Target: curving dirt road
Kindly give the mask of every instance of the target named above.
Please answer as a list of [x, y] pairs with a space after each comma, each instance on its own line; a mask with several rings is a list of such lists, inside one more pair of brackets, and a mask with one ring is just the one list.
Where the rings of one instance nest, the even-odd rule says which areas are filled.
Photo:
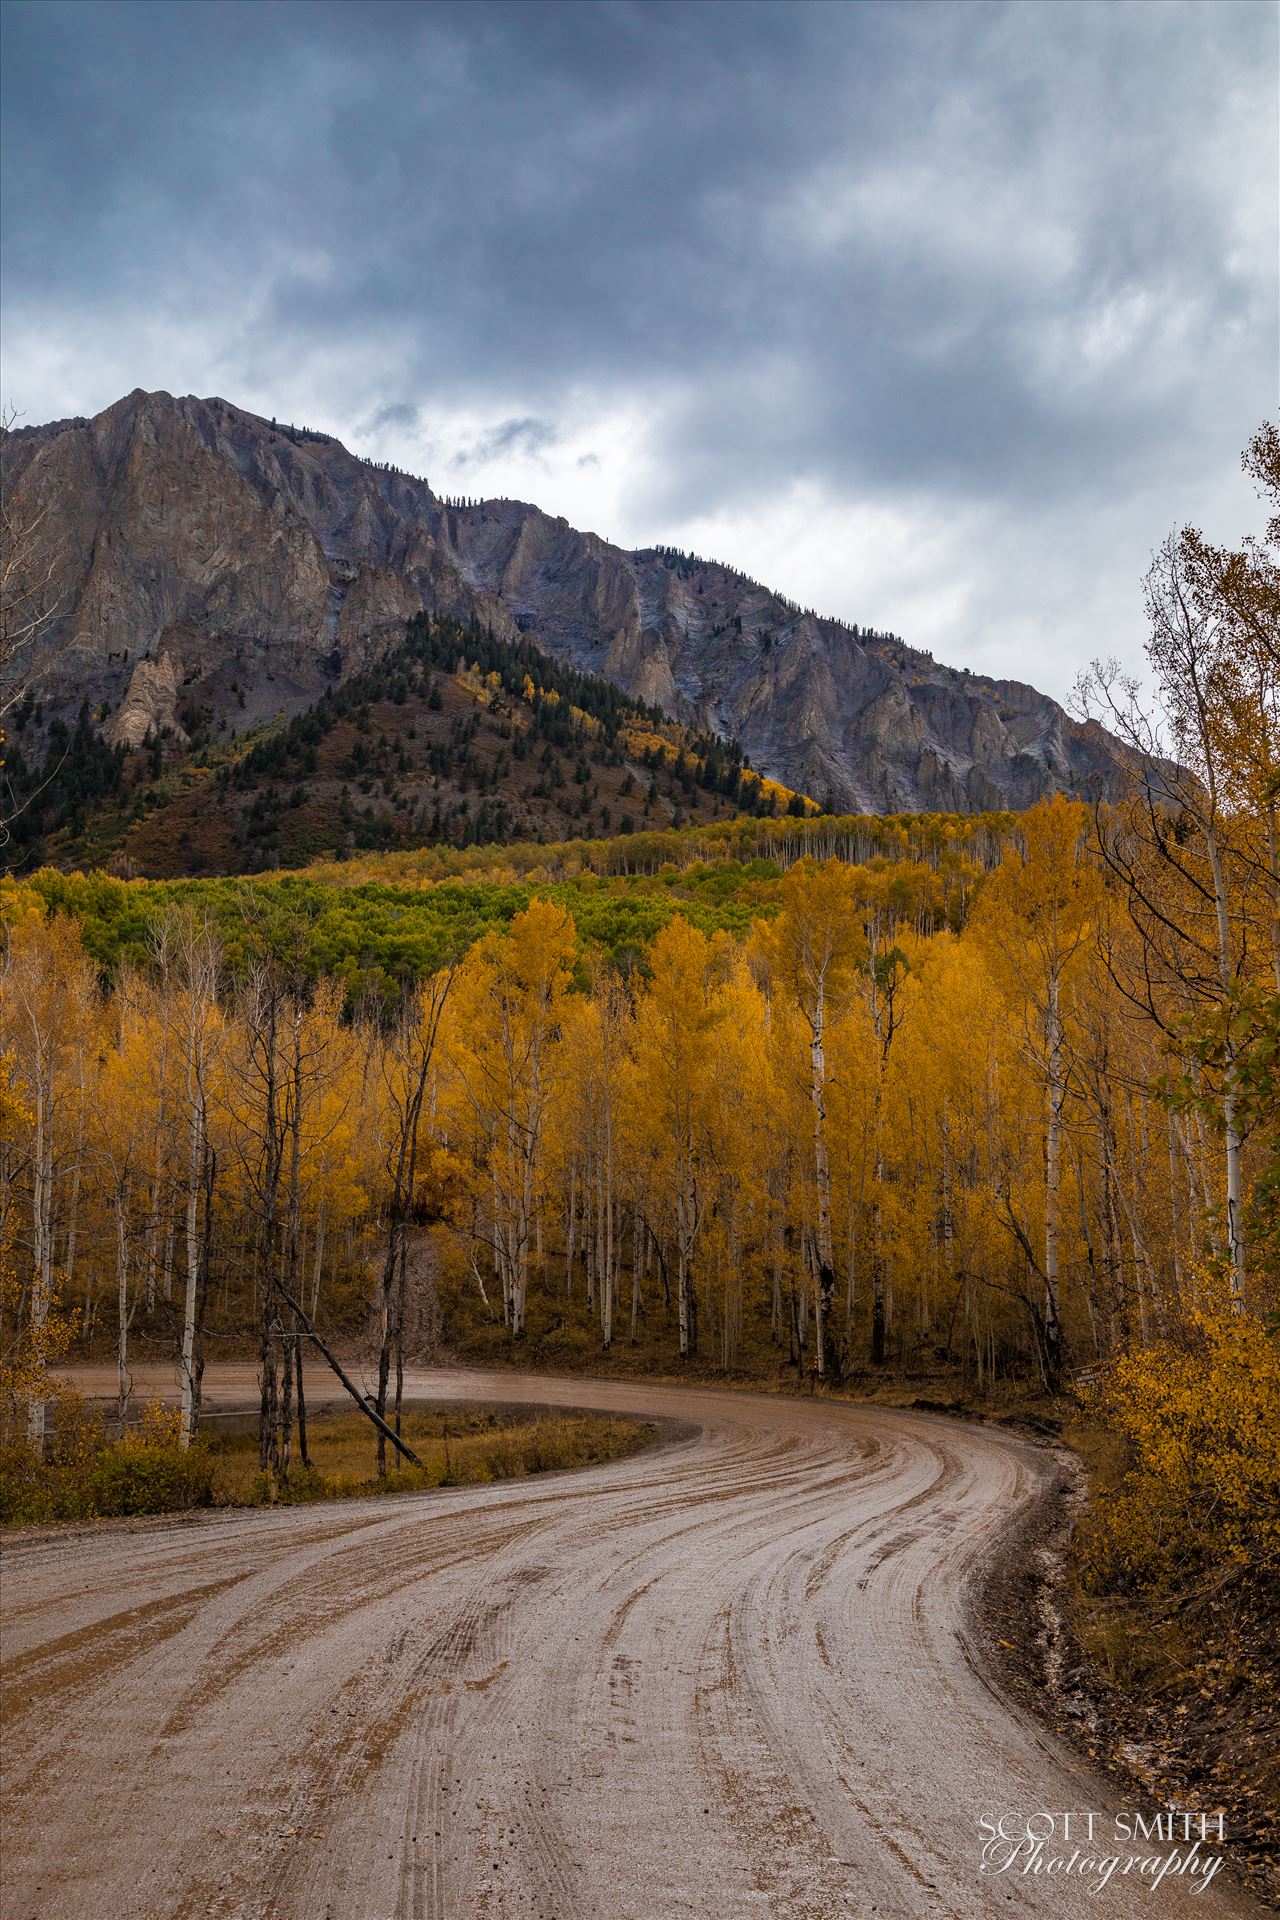
[[[495, 1486], [264, 1513], [231, 1513], [15, 1539], [4, 1548], [4, 1920], [167, 1920], [270, 1915], [275, 1920], [717, 1920], [1016, 1915], [1226, 1915], [1255, 1911], [1219, 1877], [1197, 1895], [1185, 1874], [1157, 1888], [1117, 1875], [1099, 1895], [1081, 1873], [980, 1875], [980, 1817], [1089, 1810], [1109, 1820], [1123, 1800], [996, 1691], [965, 1636], [964, 1588], [1048, 1469], [1040, 1450], [1014, 1437], [922, 1416], [738, 1394], [508, 1375], [416, 1373], [412, 1396], [564, 1402], [695, 1421], [696, 1434], [607, 1467]], [[248, 1370], [221, 1369], [209, 1379], [223, 1403], [247, 1397]]]

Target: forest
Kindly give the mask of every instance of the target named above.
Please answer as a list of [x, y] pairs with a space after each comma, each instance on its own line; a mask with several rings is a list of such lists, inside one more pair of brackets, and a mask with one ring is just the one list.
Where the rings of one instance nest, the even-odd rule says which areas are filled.
[[[1274, 561], [1260, 544], [1224, 553], [1189, 531], [1166, 545], [1147, 580], [1152, 662], [1172, 732], [1159, 759], [1133, 689], [1101, 670], [1085, 690], [1127, 748], [1129, 796], [1093, 810], [1059, 796], [1024, 813], [969, 820], [746, 819], [564, 848], [428, 850], [259, 880], [140, 882], [48, 871], [3, 882], [0, 1157], [5, 1422], [10, 1443], [41, 1450], [60, 1360], [111, 1353], [124, 1414], [138, 1350], [176, 1359], [184, 1443], [198, 1434], [205, 1357], [253, 1352], [261, 1368], [260, 1468], [277, 1485], [304, 1459], [306, 1371], [355, 1348], [375, 1388], [379, 1464], [396, 1445], [405, 1359], [448, 1350], [569, 1365], [634, 1353], [645, 1366], [788, 1378], [822, 1392], [897, 1371], [949, 1371], [977, 1398], [1011, 1381], [1047, 1395], [1069, 1386], [1105, 1397], [1134, 1449], [1172, 1447], [1166, 1506], [1212, 1476], [1215, 1537], [1275, 1556], [1280, 1465], [1261, 1435], [1275, 1405], [1280, 1297], [1280, 1170], [1276, 1158], [1280, 949]], [[1276, 436], [1263, 434], [1250, 452], [1257, 476], [1276, 489]]]
[[526, 638], [504, 640], [477, 625], [419, 615], [407, 622], [403, 636], [363, 666], [329, 682], [306, 709], [241, 731], [230, 724], [245, 704], [244, 687], [233, 681], [221, 709], [199, 682], [185, 688], [177, 727], [165, 727], [131, 749], [104, 739], [105, 703], [94, 717], [84, 702], [74, 723], [47, 711], [33, 683], [6, 705], [11, 733], [0, 767], [0, 808], [9, 870], [29, 874], [42, 866], [102, 868], [127, 876], [251, 873], [430, 844], [455, 851], [517, 840], [553, 842], [570, 833], [608, 838], [744, 813], [806, 817], [816, 805], [748, 768], [738, 745], [685, 728], [601, 678], [560, 664]]

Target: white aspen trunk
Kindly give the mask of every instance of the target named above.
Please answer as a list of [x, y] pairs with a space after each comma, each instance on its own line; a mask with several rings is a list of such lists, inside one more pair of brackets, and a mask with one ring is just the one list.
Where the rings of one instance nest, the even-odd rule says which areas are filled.
[[811, 1093], [814, 1129], [815, 1170], [818, 1211], [817, 1234], [817, 1264], [815, 1274], [815, 1351], [817, 1377], [824, 1380], [828, 1370], [829, 1319], [834, 1291], [834, 1261], [831, 1224], [831, 1194], [826, 1132], [824, 1031], [825, 1027], [825, 1001], [824, 982], [820, 977], [811, 1018]]
[[522, 1172], [521, 1211], [518, 1227], [517, 1260], [513, 1298], [513, 1338], [522, 1338], [525, 1332], [530, 1238], [529, 1230], [533, 1209], [534, 1165], [532, 1128], [524, 1156]]
[[1166, 1114], [1169, 1170], [1170, 1241], [1175, 1294], [1180, 1298], [1182, 1287], [1182, 1272], [1180, 1251], [1181, 1237], [1181, 1227], [1178, 1197], [1177, 1151], [1173, 1115], [1170, 1111]]
[[846, 1150], [845, 1168], [846, 1216], [845, 1251], [846, 1289], [846, 1326], [851, 1337], [856, 1300], [856, 1290], [858, 1242], [858, 1228], [860, 1220], [861, 1196], [854, 1183], [852, 1154]]
[[577, 1219], [577, 1158], [574, 1154], [570, 1160], [570, 1179], [566, 1231], [566, 1256], [565, 1273], [566, 1297], [571, 1299], [573, 1295], [573, 1268]]
[[172, 1297], [172, 1282], [174, 1251], [176, 1239], [176, 1218], [170, 1210], [165, 1239], [162, 1275], [162, 1293], [164, 1301], [169, 1302]]
[[[1226, 1221], [1230, 1287], [1235, 1303], [1243, 1305], [1246, 1279], [1242, 1210], [1242, 1164], [1243, 1139], [1239, 1124], [1236, 1085], [1236, 1049], [1228, 1017], [1225, 1039], [1222, 1102], [1226, 1164]], [[1205, 839], [1214, 886], [1220, 972], [1224, 998], [1229, 1005], [1232, 987], [1232, 973], [1226, 883], [1215, 826], [1210, 822], [1205, 827]]]
[[677, 1237], [678, 1316], [678, 1336], [680, 1358], [688, 1358], [691, 1350], [690, 1342], [691, 1338], [689, 1304], [689, 1288], [684, 1237], [678, 1230]]
[[318, 1315], [327, 1222], [327, 1207], [322, 1203], [319, 1210], [316, 1228], [316, 1245], [313, 1275], [310, 1317], [314, 1325]]
[[679, 1172], [676, 1200], [677, 1275], [678, 1281], [678, 1333], [680, 1358], [691, 1357], [696, 1341], [696, 1307], [693, 1295], [691, 1264], [695, 1224], [696, 1200], [688, 1185], [689, 1173], [682, 1167]]
[[1080, 1225], [1088, 1256], [1090, 1281], [1085, 1290], [1086, 1309], [1088, 1314], [1092, 1346], [1095, 1358], [1101, 1357], [1096, 1286], [1096, 1256], [1093, 1236], [1089, 1218], [1082, 1164], [1077, 1156], [1073, 1156], [1075, 1168]]
[[[180, 1364], [181, 1445], [189, 1447], [196, 1431], [197, 1419], [194, 1366], [201, 1244], [198, 1211], [204, 1148], [204, 1119], [201, 1063], [199, 1056], [203, 1035], [196, 1034], [194, 1012], [188, 1032], [187, 1093], [189, 1110], [185, 1228], [185, 1282], [183, 1330]], [[200, 1018], [203, 1023], [204, 1011], [201, 1007]]]
[[1062, 1079], [1062, 1025], [1060, 1011], [1060, 970], [1055, 961], [1050, 968], [1048, 1010], [1049, 1071], [1048, 1076], [1048, 1121], [1046, 1147], [1045, 1242], [1045, 1327], [1046, 1359], [1054, 1385], [1059, 1371], [1061, 1340], [1059, 1317], [1059, 1207], [1063, 1090]]
[[[1184, 1116], [1174, 1116], [1174, 1126], [1184, 1169], [1188, 1212], [1189, 1216], [1206, 1216], [1210, 1209], [1210, 1194], [1205, 1175], [1205, 1151], [1202, 1114], [1195, 1110], [1190, 1123]], [[1198, 1084], [1198, 1075], [1194, 1062], [1189, 1069], [1194, 1084]]]
[[[36, 1035], [37, 1072], [35, 1076], [35, 1131], [32, 1170], [33, 1277], [29, 1316], [32, 1351], [38, 1365], [43, 1365], [46, 1328], [50, 1309], [52, 1272], [50, 1251], [52, 1168], [52, 1069]], [[46, 1405], [43, 1398], [35, 1398], [28, 1406], [28, 1440], [35, 1449], [43, 1450], [46, 1426]]]
[[[194, 1378], [194, 1356], [200, 1251], [198, 1220], [200, 1149], [198, 1142], [193, 1140], [189, 1165], [185, 1223], [186, 1265], [183, 1331], [180, 1362], [181, 1445], [188, 1448], [194, 1436], [196, 1421]], [[192, 1133], [198, 1131], [193, 1122]]]
[[639, 1214], [638, 1209], [634, 1216], [633, 1229], [632, 1284], [631, 1295], [630, 1324], [630, 1344], [635, 1347], [638, 1336], [638, 1325], [641, 1303], [641, 1235]]
[[586, 1286], [586, 1303], [588, 1314], [594, 1316], [596, 1299], [596, 1269], [597, 1235], [596, 1210], [593, 1205], [595, 1177], [595, 1164], [594, 1155], [589, 1146], [584, 1168], [582, 1212]]
[[114, 1201], [116, 1229], [117, 1275], [117, 1351], [119, 1412], [122, 1434], [125, 1428], [131, 1384], [128, 1369], [128, 1340], [130, 1320], [128, 1297], [128, 1268], [126, 1216], [127, 1206], [127, 1190], [117, 1186]]
[[1272, 949], [1273, 971], [1277, 993], [1280, 993], [1280, 831], [1277, 824], [1277, 811], [1275, 805], [1268, 799], [1267, 808], [1267, 833], [1269, 868], [1272, 887], [1271, 945]]
[[603, 1348], [607, 1353], [612, 1343], [614, 1293], [611, 1266], [610, 1202], [606, 1196], [601, 1207], [603, 1251], [601, 1291], [601, 1331]]
[[149, 1197], [145, 1289], [146, 1310], [149, 1315], [155, 1310], [160, 1246], [160, 1215], [165, 1145], [167, 1137], [167, 1081], [169, 1038], [169, 1014], [167, 999], [162, 1002], [163, 1013], [160, 1025], [160, 1052], [156, 1067], [157, 1098], [152, 1173]]
[[150, 1194], [145, 1281], [145, 1304], [148, 1315], [154, 1310], [159, 1262], [161, 1173], [163, 1148], [163, 1130], [158, 1120], [156, 1130], [153, 1171]]
[[772, 1270], [771, 1337], [774, 1344], [780, 1344], [780, 1334], [783, 1308], [780, 1259], [776, 1247]]
[[[492, 1231], [494, 1271], [502, 1292], [504, 1321], [507, 1331], [511, 1332], [513, 1305], [513, 1278], [510, 1254], [510, 1237], [507, 1210], [501, 1194], [496, 1158], [492, 1170]], [[509, 1172], [511, 1157], [509, 1140], [508, 1162]]]
[[602, 1158], [603, 1198], [603, 1239], [604, 1273], [602, 1303], [602, 1338], [604, 1350], [609, 1351], [612, 1342], [615, 1293], [614, 1214], [611, 1092], [606, 1084], [603, 1119], [604, 1150]]
[[66, 1236], [65, 1271], [69, 1280], [74, 1281], [78, 1219], [84, 1153], [86, 1100], [85, 1095], [83, 1060], [82, 1055], [78, 1062], [79, 1073], [76, 1141]]
[[604, 1259], [604, 1180], [602, 1147], [597, 1141], [593, 1157], [593, 1238], [595, 1283], [603, 1315], [603, 1295], [607, 1282]]

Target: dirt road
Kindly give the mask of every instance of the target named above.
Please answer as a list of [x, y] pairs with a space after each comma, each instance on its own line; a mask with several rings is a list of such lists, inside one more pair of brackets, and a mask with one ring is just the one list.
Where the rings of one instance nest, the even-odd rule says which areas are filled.
[[[1043, 1453], [1017, 1438], [923, 1416], [655, 1386], [425, 1372], [410, 1381], [413, 1395], [556, 1401], [692, 1420], [697, 1434], [610, 1466], [481, 1488], [262, 1513], [229, 1513], [14, 1540], [4, 1546], [4, 1920], [166, 1920], [268, 1915], [280, 1920], [717, 1920], [1016, 1915], [1220, 1915], [1254, 1912], [1220, 1877], [1196, 1896], [1185, 1873], [1155, 1890], [1117, 1873], [1100, 1895], [1081, 1871], [980, 1873], [982, 1817], [1094, 1812], [1108, 1840], [1121, 1789], [1090, 1773], [996, 1691], [971, 1646], [964, 1590], [1048, 1468]], [[223, 1404], [247, 1396], [248, 1371], [222, 1368], [209, 1382]]]

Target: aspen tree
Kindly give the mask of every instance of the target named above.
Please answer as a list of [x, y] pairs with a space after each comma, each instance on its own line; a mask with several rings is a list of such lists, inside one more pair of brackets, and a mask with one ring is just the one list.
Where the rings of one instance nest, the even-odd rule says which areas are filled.
[[679, 915], [658, 933], [649, 952], [649, 977], [637, 1000], [632, 1096], [651, 1130], [653, 1179], [657, 1209], [675, 1247], [678, 1352], [682, 1359], [696, 1354], [698, 1345], [697, 1300], [693, 1264], [708, 1198], [707, 1175], [712, 1156], [708, 1112], [716, 1063], [719, 1018], [711, 942]]
[[[389, 1185], [388, 1218], [379, 1302], [378, 1414], [385, 1420], [392, 1359], [396, 1368], [395, 1432], [399, 1433], [403, 1374], [405, 1301], [410, 1221], [417, 1183], [423, 1110], [445, 1009], [456, 968], [451, 964], [433, 974], [403, 1005], [381, 1051], [381, 1073], [391, 1119], [384, 1156]], [[377, 1443], [378, 1475], [386, 1476], [386, 1435], [379, 1429]]]
[[[1084, 808], [1057, 796], [1030, 809], [1023, 819], [1024, 850], [1010, 850], [983, 893], [979, 924], [992, 958], [998, 961], [1014, 1005], [1024, 998], [1029, 1051], [1042, 1085], [1045, 1106], [1044, 1221], [1040, 1275], [1043, 1295], [1040, 1334], [1046, 1383], [1055, 1388], [1062, 1372], [1060, 1214], [1064, 1113], [1069, 1065], [1066, 1045], [1064, 1000], [1073, 971], [1096, 929], [1101, 889], [1096, 869], [1084, 854], [1088, 817]], [[1002, 1201], [1015, 1234], [1019, 1231], [1007, 1194]]]
[[503, 1289], [505, 1326], [512, 1341], [525, 1335], [531, 1243], [547, 1116], [554, 1087], [557, 1049], [576, 945], [575, 929], [567, 912], [546, 902], [536, 901], [514, 918], [508, 935], [490, 932], [475, 945], [463, 964], [451, 1003], [448, 1029], [450, 1070], [472, 1130], [478, 1196], [486, 1190], [492, 1195], [491, 1246]]
[[[46, 1334], [55, 1297], [56, 1182], [61, 1169], [58, 1149], [66, 1130], [67, 1109], [76, 1077], [74, 1039], [77, 1019], [83, 1019], [94, 997], [92, 975], [75, 923], [63, 916], [47, 922], [29, 914], [13, 928], [5, 945], [0, 982], [6, 1020], [6, 1038], [13, 1048], [31, 1116], [29, 1160], [29, 1280], [25, 1310], [36, 1376], [43, 1372]], [[28, 1441], [38, 1449], [45, 1443], [45, 1399], [33, 1396], [27, 1411]]]
[[815, 1336], [816, 1370], [820, 1379], [839, 1372], [838, 1355], [831, 1338], [831, 1318], [835, 1293], [835, 1265], [827, 1117], [827, 1037], [829, 1021], [849, 997], [854, 969], [864, 950], [856, 883], [850, 869], [834, 859], [819, 867], [799, 863], [790, 869], [781, 886], [782, 912], [765, 939], [765, 948], [781, 989], [789, 995], [804, 1021], [808, 1042], [817, 1214], [815, 1294]]
[[182, 1331], [179, 1358], [182, 1445], [189, 1446], [199, 1426], [201, 1377], [203, 1372], [202, 1321], [207, 1235], [200, 1232], [200, 1206], [203, 1198], [206, 1210], [212, 1206], [209, 1154], [211, 1083], [216, 1070], [222, 1027], [217, 1001], [220, 959], [217, 939], [211, 927], [190, 909], [178, 910], [167, 923], [158, 955], [169, 986], [168, 1004], [172, 1010], [185, 1125], [185, 1191], [184, 1214], [185, 1265]]

